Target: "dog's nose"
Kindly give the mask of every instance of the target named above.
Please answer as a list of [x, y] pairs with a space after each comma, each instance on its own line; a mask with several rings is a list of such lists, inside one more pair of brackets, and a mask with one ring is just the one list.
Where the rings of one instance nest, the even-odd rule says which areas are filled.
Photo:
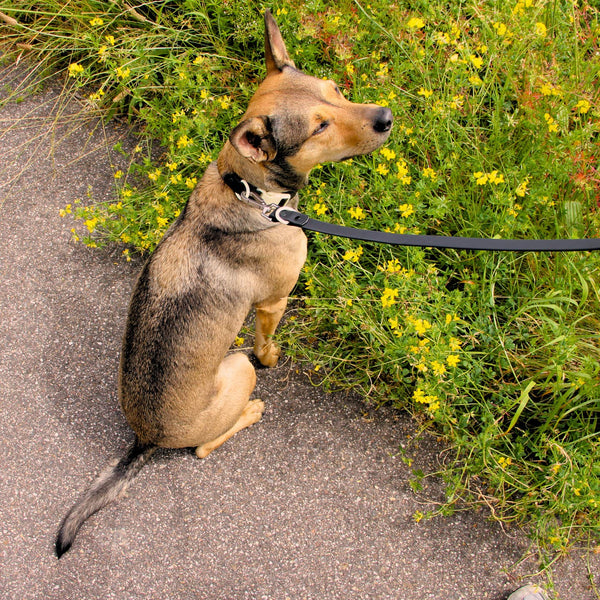
[[389, 108], [385, 107], [381, 107], [378, 111], [375, 117], [373, 124], [373, 128], [376, 132], [380, 133], [384, 133], [390, 130], [392, 126], [393, 120], [392, 112]]

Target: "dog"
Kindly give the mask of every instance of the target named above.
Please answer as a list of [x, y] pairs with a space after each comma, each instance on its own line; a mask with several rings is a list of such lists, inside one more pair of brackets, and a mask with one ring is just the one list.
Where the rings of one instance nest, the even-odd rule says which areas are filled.
[[265, 12], [265, 55], [267, 74], [251, 100], [243, 119], [232, 131], [216, 161], [209, 165], [177, 220], [173, 223], [143, 268], [133, 292], [123, 340], [119, 372], [119, 401], [136, 438], [124, 457], [98, 477], [61, 522], [54, 549], [59, 558], [69, 550], [83, 521], [120, 495], [157, 448], [194, 448], [199, 459], [207, 456], [237, 432], [259, 421], [265, 408], [263, 401], [250, 399], [256, 380], [255, 370], [245, 353], [227, 354], [249, 311], [256, 309], [256, 326], [253, 352], [262, 366], [275, 367], [281, 351], [272, 338], [306, 258], [307, 240], [301, 229], [268, 220], [256, 204], [275, 202], [296, 209], [298, 201], [297, 193], [307, 182], [309, 173], [315, 165], [370, 153], [382, 145], [389, 136], [393, 120], [391, 110], [377, 105], [352, 103], [344, 97], [335, 83], [310, 76], [295, 68], [272, 13]]

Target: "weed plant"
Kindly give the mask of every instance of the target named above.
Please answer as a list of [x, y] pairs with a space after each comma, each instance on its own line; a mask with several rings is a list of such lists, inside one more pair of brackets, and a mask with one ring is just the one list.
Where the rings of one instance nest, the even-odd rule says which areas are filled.
[[[543, 547], [564, 552], [577, 539], [597, 539], [600, 522], [600, 305], [599, 253], [546, 254], [445, 251], [373, 245], [311, 234], [310, 255], [295, 294], [294, 313], [279, 335], [296, 358], [310, 361], [315, 378], [328, 385], [354, 387], [373, 403], [390, 402], [413, 413], [420, 423], [445, 437], [448, 449], [442, 467], [448, 494], [440, 512], [483, 502], [502, 521], [528, 524]], [[587, 1], [523, 0], [475, 2], [471, 0], [356, 1], [282, 0], [273, 8], [296, 64], [312, 75], [334, 78], [352, 100], [390, 106], [396, 118], [388, 145], [373, 155], [314, 170], [309, 187], [301, 193], [301, 207], [312, 216], [346, 225], [400, 232], [509, 238], [600, 236], [600, 175], [598, 170], [600, 31], [598, 6]], [[184, 204], [206, 165], [214, 159], [263, 74], [261, 4], [240, 0], [159, 0], [130, 3], [125, 0], [21, 0], [4, 3], [2, 35], [7, 51], [36, 58], [39, 75], [63, 69], [69, 86], [105, 115], [127, 115], [144, 129], [127, 172], [115, 171], [115, 200], [101, 205], [77, 200], [62, 211], [83, 220], [87, 234], [73, 234], [89, 246], [114, 241], [144, 252], [151, 251]], [[158, 161], [149, 158], [147, 139], [158, 140], [165, 151]]]

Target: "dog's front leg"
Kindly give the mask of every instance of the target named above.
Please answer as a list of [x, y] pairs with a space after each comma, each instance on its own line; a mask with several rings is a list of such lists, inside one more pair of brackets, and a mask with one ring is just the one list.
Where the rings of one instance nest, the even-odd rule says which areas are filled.
[[273, 342], [272, 337], [282, 317], [287, 305], [287, 297], [271, 302], [267, 302], [256, 305], [256, 326], [255, 341], [253, 351], [263, 366], [274, 367], [277, 362], [281, 352], [279, 346]]

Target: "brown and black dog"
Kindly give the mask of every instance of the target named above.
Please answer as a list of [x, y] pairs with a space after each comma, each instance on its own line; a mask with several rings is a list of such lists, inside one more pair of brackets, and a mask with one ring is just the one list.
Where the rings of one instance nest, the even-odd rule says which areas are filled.
[[245, 353], [227, 354], [250, 309], [256, 309], [255, 355], [264, 366], [276, 365], [280, 351], [272, 338], [306, 257], [306, 238], [301, 229], [271, 222], [240, 193], [240, 189], [250, 190], [260, 198], [277, 201], [288, 198], [287, 206], [297, 208], [297, 191], [305, 185], [311, 168], [326, 161], [338, 161], [373, 151], [385, 142], [393, 124], [390, 110], [376, 105], [354, 104], [344, 98], [335, 83], [302, 74], [289, 57], [276, 22], [268, 11], [265, 15], [265, 47], [267, 75], [253, 97], [241, 123], [231, 133], [216, 162], [210, 164], [177, 221], [171, 226], [143, 269], [133, 293], [122, 348], [119, 378], [119, 400], [136, 439], [124, 458], [101, 474], [63, 520], [56, 541], [56, 552], [59, 557], [70, 548], [79, 529], [87, 518], [120, 495], [157, 447], [178, 448], [193, 447], [202, 459], [240, 430], [259, 421], [265, 407], [261, 400], [249, 400], [256, 381], [255, 371]]

